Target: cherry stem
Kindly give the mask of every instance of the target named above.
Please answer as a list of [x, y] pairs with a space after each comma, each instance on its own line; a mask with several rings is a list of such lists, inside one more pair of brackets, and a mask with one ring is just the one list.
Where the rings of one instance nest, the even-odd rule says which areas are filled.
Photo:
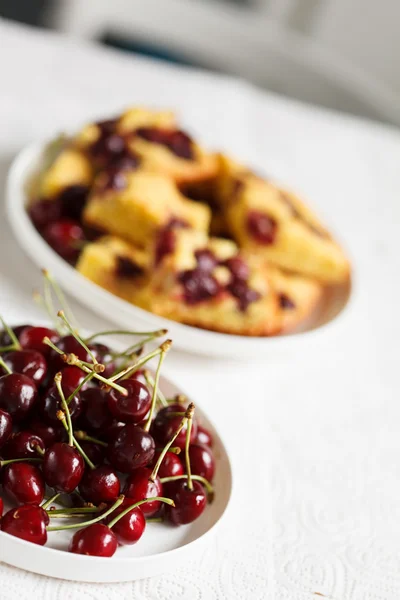
[[12, 342], [13, 349], [20, 350], [21, 350], [21, 346], [13, 330], [7, 325], [2, 316], [0, 316], [0, 320], [3, 326], [3, 327], [6, 331]]
[[153, 497], [141, 500], [129, 506], [115, 517], [108, 525], [110, 529], [121, 519], [127, 514], [133, 510], [141, 505], [149, 502], [158, 501], [163, 502], [171, 506], [175, 506], [173, 500], [164, 497], [160, 497], [156, 496], [157, 497]]
[[36, 462], [41, 463], [43, 459], [39, 458], [34, 458], [28, 457], [30, 458], [20, 458], [4, 460], [0, 460], [0, 468], [1, 468], [9, 464], [20, 462]]
[[185, 458], [187, 478], [188, 487], [191, 492], [193, 489], [190, 460], [189, 451], [191, 434], [192, 426], [192, 418], [194, 410], [193, 402], [190, 406], [192, 406], [192, 410], [189, 412], [188, 416], [185, 445]]
[[[199, 482], [203, 484], [206, 489], [208, 497], [210, 504], [212, 501], [214, 496], [214, 492], [213, 487], [210, 482], [203, 477], [198, 475], [191, 475], [191, 479]], [[180, 480], [188, 478], [185, 474], [184, 475], [180, 475], [165, 477], [160, 479], [162, 484]]]
[[[92, 461], [89, 458], [80, 445], [74, 435], [73, 438], [73, 445], [78, 451], [80, 453], [84, 460], [91, 470], [94, 470], [96, 467]], [[57, 414], [57, 416], [62, 423], [67, 432], [69, 433], [68, 425], [67, 425], [64, 412], [60, 410]]]
[[43, 457], [45, 453], [45, 450], [44, 450], [40, 447], [38, 443], [34, 443], [30, 445], [34, 448], [34, 449], [39, 455], [39, 456]]
[[168, 330], [164, 329], [150, 332], [139, 332], [124, 330], [108, 330], [95, 333], [85, 339], [86, 343], [92, 342], [95, 338], [100, 336], [115, 335], [121, 335], [144, 336], [151, 336], [151, 338], [161, 337], [167, 334]]
[[191, 414], [195, 408], [193, 403], [191, 403], [188, 408], [182, 420], [175, 433], [170, 440], [165, 446], [157, 460], [157, 461], [149, 478], [149, 480], [154, 482], [157, 476], [157, 474], [164, 458], [181, 431], [188, 421], [189, 417], [189, 414]]
[[149, 517], [151, 518], [146, 518], [146, 523], [160, 523], [164, 522], [164, 521], [163, 517]]
[[[178, 455], [181, 453], [181, 449], [182, 448], [174, 446], [176, 447], [170, 447], [168, 450], [168, 452]], [[158, 452], [162, 452], [163, 448], [156, 448], [157, 453]]]
[[57, 517], [58, 515], [71, 516], [81, 515], [81, 513], [83, 517], [86, 514], [98, 513], [104, 510], [104, 505], [99, 507], [94, 506], [92, 507], [80, 507], [57, 509], [51, 509], [47, 510], [48, 514], [49, 514], [50, 518]]
[[45, 501], [41, 506], [42, 509], [45, 510], [54, 502], [55, 502], [60, 495], [60, 493], [56, 493], [56, 494]]
[[63, 310], [59, 310], [61, 311], [58, 311], [57, 315], [63, 322], [66, 326], [71, 335], [75, 338], [75, 339], [86, 351], [90, 356], [93, 362], [93, 364], [97, 364], [98, 362], [95, 356], [79, 335], [72, 327], [69, 322]]
[[80, 391], [82, 387], [94, 377], [94, 372], [92, 372], [88, 374], [69, 396], [66, 400], [68, 406], [76, 394]]
[[[47, 282], [50, 287], [55, 294], [61, 306], [65, 313], [69, 315], [69, 322], [74, 322], [77, 326], [77, 321], [71, 309], [68, 304], [65, 296], [57, 282], [50, 273], [47, 269], [43, 269], [42, 272], [46, 282]], [[52, 312], [54, 315], [54, 308]]]
[[98, 522], [102, 520], [110, 514], [122, 504], [124, 500], [124, 496], [122, 494], [111, 507], [106, 511], [95, 518], [85, 522], [76, 524], [65, 525], [58, 527], [47, 527], [47, 531], [55, 531], [59, 530], [80, 528], [88, 526]]
[[75, 431], [75, 438], [82, 441], [86, 441], [98, 444], [99, 445], [104, 447], [108, 447], [107, 443], [99, 439], [89, 435], [84, 431], [80, 430], [79, 431]]
[[112, 353], [113, 360], [114, 359], [125, 357], [129, 360], [132, 356], [136, 355], [138, 350], [142, 349], [145, 344], [154, 339], [154, 336], [150, 336], [146, 338], [137, 343], [130, 346], [123, 351], [119, 352]]
[[45, 279], [44, 294], [44, 298], [38, 290], [35, 290], [32, 295], [34, 302], [42, 309], [46, 312], [49, 318], [53, 324], [58, 333], [61, 335], [63, 334], [63, 330], [58, 322], [54, 316], [54, 310], [52, 301], [49, 295], [48, 283]]
[[2, 357], [0, 357], [0, 367], [2, 367], [7, 374], [12, 374], [12, 371], [4, 361]]
[[170, 348], [172, 344], [172, 340], [167, 340], [157, 348], [141, 358], [138, 362], [110, 378], [110, 381], [114, 382], [115, 381], [122, 378], [126, 378], [127, 375], [130, 375], [137, 371], [137, 370], [150, 360], [158, 355], [162, 352], [167, 352]]
[[[148, 370], [145, 370], [144, 375], [144, 377], [146, 381], [146, 383], [154, 388], [155, 383], [153, 378]], [[163, 406], [168, 406], [168, 403], [164, 395], [159, 388], [158, 393], [158, 398]]]
[[74, 445], [73, 427], [70, 413], [67, 402], [66, 402], [64, 394], [62, 387], [62, 376], [61, 371], [55, 375], [54, 380], [56, 386], [60, 397], [64, 415], [67, 421], [66, 426], [69, 438], [69, 445], [72, 446]]
[[160, 372], [163, 361], [164, 361], [167, 350], [162, 349], [160, 354], [155, 376], [155, 380], [153, 388], [152, 399], [148, 418], [143, 428], [147, 432], [150, 430], [158, 394], [159, 380], [160, 376]]

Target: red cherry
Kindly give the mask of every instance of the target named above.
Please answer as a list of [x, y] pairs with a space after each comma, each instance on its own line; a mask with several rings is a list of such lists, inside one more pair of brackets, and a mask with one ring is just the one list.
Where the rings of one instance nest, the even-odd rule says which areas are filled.
[[31, 378], [38, 387], [43, 381], [47, 372], [47, 364], [43, 355], [39, 352], [32, 350], [15, 350], [4, 355], [4, 361], [9, 368], [14, 373], [20, 373]]
[[85, 240], [83, 229], [77, 222], [69, 219], [61, 219], [51, 223], [44, 228], [43, 233], [44, 238], [53, 250], [68, 262], [74, 263], [78, 257], [80, 252], [79, 244]]
[[[142, 536], [146, 526], [146, 522], [144, 514], [140, 507], [136, 507], [131, 510], [116, 523], [112, 527], [111, 531], [113, 531], [120, 545], [131, 545], [136, 543]], [[127, 508], [123, 505], [112, 513], [112, 518], [116, 517]], [[141, 506], [147, 506], [145, 504]]]
[[[163, 446], [172, 438], [179, 426], [182, 420], [182, 416], [171, 416], [170, 412], [185, 412], [186, 408], [177, 402], [161, 409], [157, 414], [152, 426], [152, 433], [155, 439]], [[186, 426], [184, 426], [173, 444], [184, 450], [186, 439]], [[197, 421], [193, 418], [190, 440], [193, 444], [197, 434]]]
[[189, 454], [191, 470], [192, 474], [201, 476], [210, 481], [212, 481], [215, 470], [215, 461], [211, 450], [206, 446], [199, 444], [192, 444], [189, 449]]
[[[38, 411], [45, 422], [56, 427], [60, 422], [56, 414], [61, 410], [63, 410], [61, 399], [57, 388], [54, 383], [43, 395], [39, 397], [37, 404]], [[76, 393], [69, 402], [68, 407], [72, 420], [76, 420], [80, 414], [82, 409], [82, 402], [79, 393]], [[75, 388], [71, 388], [62, 382], [62, 388], [66, 399], [66, 401]]]
[[43, 471], [46, 483], [57, 491], [69, 494], [78, 486], [82, 478], [84, 471], [84, 462], [81, 456], [76, 449], [66, 443], [59, 442], [52, 445], [45, 453], [43, 463]]
[[212, 449], [213, 446], [213, 439], [211, 433], [204, 427], [202, 425], [198, 425], [197, 434], [197, 436], [195, 442], [196, 443], [205, 445]]
[[49, 518], [46, 512], [39, 506], [24, 505], [10, 510], [2, 518], [0, 524], [1, 530], [9, 534], [27, 541], [40, 545], [44, 545], [47, 540], [47, 533], [46, 526], [49, 522]]
[[89, 388], [81, 393], [81, 396], [83, 404], [82, 413], [80, 422], [83, 429], [95, 433], [101, 432], [106, 429], [109, 429], [110, 424], [112, 421], [112, 417], [108, 407], [108, 392], [96, 387], [94, 388]]
[[35, 416], [29, 421], [28, 429], [42, 440], [46, 449], [57, 441], [61, 441], [65, 438], [66, 434], [65, 430], [60, 422], [56, 425], [52, 425], [45, 423], [36, 416]]
[[151, 405], [151, 396], [146, 386], [136, 380], [128, 379], [119, 383], [128, 393], [126, 397], [115, 389], [111, 389], [108, 396], [108, 406], [110, 411], [114, 417], [121, 421], [129, 423], [139, 423], [145, 417], [149, 410]]
[[[171, 452], [167, 452], [159, 468], [158, 472], [158, 476], [161, 478], [175, 476], [184, 474], [184, 469], [181, 461], [179, 457], [175, 454]], [[162, 451], [156, 451], [155, 456], [151, 464], [153, 468], [154, 467]]]
[[0, 521], [1, 519], [1, 518], [3, 514], [4, 506], [3, 500], [0, 496]]
[[60, 202], [62, 209], [62, 216], [73, 220], [80, 221], [83, 209], [87, 199], [89, 188], [82, 185], [71, 185], [66, 188], [59, 194], [58, 201]]
[[45, 484], [43, 476], [41, 472], [37, 467], [30, 463], [17, 462], [6, 465], [2, 474], [2, 481], [4, 490], [12, 501], [20, 505], [29, 504], [38, 505], [43, 501], [45, 490]]
[[25, 375], [17, 373], [12, 373], [0, 377], [0, 408], [9, 413], [15, 422], [20, 421], [27, 416], [35, 403], [37, 398], [37, 389], [33, 380]]
[[[74, 366], [65, 366], [61, 369], [62, 379], [62, 386], [64, 391], [64, 386], [70, 390], [70, 393], [78, 387], [82, 383], [84, 379], [86, 374], [78, 367]], [[82, 386], [81, 390], [87, 389], [88, 383]]]
[[9, 413], [5, 411], [0, 409], [0, 450], [4, 446], [10, 437], [12, 430], [12, 419]]
[[128, 380], [136, 380], [143, 384], [143, 385], [147, 385], [147, 383], [144, 374], [144, 370], [142, 369], [140, 369], [129, 375], [125, 381]]
[[[63, 336], [58, 342], [57, 347], [65, 354], [74, 354], [82, 361], [87, 362], [91, 362], [90, 356], [87, 352], [72, 335]], [[61, 355], [54, 350], [51, 349], [49, 356], [49, 361], [51, 365], [54, 372], [60, 371], [66, 367], [66, 363], [62, 360]]]
[[79, 530], [72, 537], [69, 547], [69, 552], [91, 556], [108, 557], [113, 556], [116, 551], [118, 546], [117, 537], [111, 529], [105, 525], [100, 523], [95, 523]]
[[102, 465], [93, 470], [91, 469], [87, 469], [79, 485], [79, 490], [84, 499], [97, 505], [103, 502], [110, 502], [116, 499], [120, 492], [120, 482], [116, 473], [109, 465]]
[[101, 465], [104, 461], [106, 448], [96, 443], [89, 441], [80, 441], [80, 445], [88, 458], [95, 465]]
[[40, 200], [29, 206], [28, 213], [36, 229], [40, 231], [44, 229], [49, 224], [60, 219], [62, 212], [62, 208], [61, 203], [56, 200], [52, 201], [44, 200]]
[[189, 489], [186, 479], [169, 482], [166, 486], [166, 495], [174, 501], [175, 507], [166, 505], [166, 513], [170, 521], [176, 525], [181, 525], [190, 523], [197, 519], [203, 512], [207, 503], [207, 499], [205, 491], [202, 485], [197, 480], [192, 480], [193, 490]]
[[[158, 475], [154, 482], [149, 480], [152, 470], [148, 468], [143, 467], [137, 469], [127, 478], [123, 492], [125, 496], [133, 500], [135, 503], [144, 499], [163, 495], [162, 484]], [[161, 505], [161, 501], [153, 501], [141, 505], [141, 509], [144, 515], [150, 517], [157, 513], [160, 509]]]
[[155, 450], [155, 444], [152, 436], [141, 428], [133, 424], [128, 424], [120, 430], [109, 444], [107, 450], [107, 455], [110, 462], [116, 469], [124, 473], [132, 473], [135, 469], [145, 466], [152, 460]]
[[105, 344], [99, 343], [94, 343], [89, 346], [89, 348], [95, 357], [97, 361], [105, 366], [105, 371], [102, 373], [103, 377], [108, 378], [112, 376], [116, 368], [116, 365], [112, 358], [111, 350]]
[[[13, 342], [8, 333], [6, 330], [1, 330], [0, 333], [0, 347], [4, 347], [12, 345]], [[23, 330], [28, 327], [31, 327], [31, 325], [21, 325], [11, 328], [13, 332], [18, 340]]]
[[261, 211], [253, 210], [248, 213], [247, 220], [247, 227], [250, 235], [260, 243], [264, 245], [270, 245], [274, 243], [277, 232], [277, 223], [273, 218]]
[[2, 456], [6, 459], [12, 459], [16, 458], [20, 459], [27, 458], [38, 458], [39, 455], [37, 451], [37, 447], [43, 451], [45, 447], [43, 440], [37, 435], [28, 430], [24, 430], [13, 434], [2, 451]]
[[59, 334], [55, 330], [44, 327], [39, 327], [33, 326], [31, 327], [25, 327], [18, 338], [23, 350], [34, 350], [39, 351], [42, 355], [47, 356], [50, 351], [50, 347], [42, 342], [45, 337], [47, 337], [56, 345], [59, 339]]
[[115, 419], [110, 422], [110, 423], [108, 427], [103, 431], [102, 432], [103, 438], [104, 436], [105, 441], [109, 442], [109, 443], [114, 441], [116, 437], [125, 426], [125, 423], [122, 422]]

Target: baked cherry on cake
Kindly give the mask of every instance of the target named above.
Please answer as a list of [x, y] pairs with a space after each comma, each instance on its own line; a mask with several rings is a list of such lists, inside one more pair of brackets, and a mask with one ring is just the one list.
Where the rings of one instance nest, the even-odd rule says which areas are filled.
[[178, 221], [184, 225], [203, 231], [207, 231], [210, 220], [210, 210], [207, 206], [191, 201], [181, 194], [172, 180], [163, 174], [158, 174], [140, 169], [136, 171], [120, 172], [117, 179], [110, 179], [109, 173], [99, 173], [83, 213], [83, 219], [86, 224], [116, 235], [136, 245], [144, 247], [154, 238], [155, 232], [165, 227], [172, 221]]
[[341, 283], [349, 277], [349, 263], [340, 247], [332, 238], [314, 214], [295, 194], [279, 188], [268, 181], [259, 177], [228, 159], [221, 157], [221, 168], [217, 191], [217, 196], [223, 211], [229, 231], [241, 248], [264, 257], [277, 266], [300, 274], [316, 278], [325, 283]]

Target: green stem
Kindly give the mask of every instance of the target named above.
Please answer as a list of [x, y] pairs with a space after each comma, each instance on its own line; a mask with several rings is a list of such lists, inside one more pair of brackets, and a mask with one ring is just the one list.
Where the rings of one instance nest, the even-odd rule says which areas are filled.
[[[154, 388], [155, 383], [153, 378], [148, 370], [145, 370], [144, 375], [147, 384]], [[164, 395], [159, 388], [158, 393], [158, 398], [163, 406], [168, 406], [168, 403]]]
[[[43, 268], [42, 272], [46, 280], [51, 287], [60, 303], [61, 307], [69, 316], [69, 321], [75, 324], [77, 328], [77, 321], [71, 309], [68, 304], [65, 296], [57, 282], [47, 270]], [[52, 310], [53, 314], [54, 314], [54, 309]]]
[[98, 513], [104, 510], [104, 506], [102, 507], [79, 507], [69, 508], [50, 510], [47, 511], [50, 517], [61, 515], [74, 515]]
[[82, 387], [94, 377], [94, 372], [92, 372], [87, 375], [77, 387], [70, 395], [66, 400], [66, 403], [68, 406], [76, 394], [80, 391]]
[[146, 518], [146, 523], [160, 523], [164, 522], [164, 521], [163, 517], [149, 517], [151, 518]]
[[171, 506], [175, 506], [173, 500], [163, 497], [159, 497], [157, 496], [146, 499], [141, 500], [130, 506], [129, 506], [115, 517], [108, 525], [110, 529], [121, 519], [127, 514], [134, 509], [145, 503], [149, 502], [158, 501], [163, 502]]
[[[213, 487], [210, 482], [203, 477], [198, 475], [191, 475], [191, 479], [199, 482], [203, 484], [206, 489], [209, 501], [212, 502], [214, 495], [214, 491]], [[161, 478], [160, 480], [162, 484], [166, 483], [180, 480], [187, 479], [187, 475], [185, 473], [184, 475], [180, 475]]]
[[150, 360], [158, 355], [162, 352], [166, 353], [170, 348], [172, 344], [172, 340], [167, 340], [160, 345], [160, 346], [143, 357], [139, 361], [133, 365], [124, 370], [110, 378], [110, 381], [115, 381], [119, 379], [124, 378], [128, 375], [133, 374], [135, 372]]
[[60, 495], [60, 493], [56, 493], [55, 495], [51, 497], [43, 504], [41, 506], [42, 509], [45, 510], [54, 502], [55, 502]]
[[60, 335], [64, 335], [64, 330], [60, 326], [58, 322], [54, 316], [54, 309], [52, 306], [51, 296], [49, 296], [48, 289], [48, 283], [45, 279], [44, 291], [45, 297], [38, 291], [36, 289], [33, 293], [33, 300], [47, 315], [49, 319], [52, 323], [54, 327]]
[[107, 443], [99, 439], [89, 435], [85, 432], [80, 430], [79, 431], [75, 431], [75, 438], [82, 441], [86, 441], [98, 444], [99, 445], [104, 447], [108, 447]]
[[0, 357], [0, 365], [4, 370], [8, 374], [12, 374], [12, 371], [4, 361], [2, 357]]
[[97, 517], [83, 523], [74, 524], [66, 525], [58, 527], [47, 527], [47, 531], [55, 531], [69, 529], [73, 529], [85, 527], [91, 525], [100, 521], [107, 517], [109, 515], [117, 508], [121, 505], [124, 500], [124, 496], [122, 494], [116, 501], [109, 509]]
[[[73, 445], [78, 451], [80, 453], [84, 460], [91, 470], [94, 470], [96, 467], [93, 463], [89, 458], [82, 448], [75, 437], [74, 435], [73, 438]], [[60, 419], [64, 427], [69, 434], [67, 423], [65, 421], [65, 414], [63, 418], [62, 416]]]
[[41, 463], [43, 459], [39, 458], [17, 458], [15, 459], [1, 460], [0, 462], [0, 466], [1, 468], [9, 464], [20, 462], [34, 462]]
[[151, 336], [152, 338], [161, 337], [166, 334], [169, 330], [163, 329], [155, 331], [149, 332], [139, 332], [123, 330], [108, 330], [95, 333], [85, 339], [86, 343], [92, 342], [95, 338], [101, 336], [114, 335]]
[[21, 350], [21, 346], [14, 332], [5, 322], [2, 316], [0, 316], [0, 320], [3, 326], [3, 327], [6, 331], [12, 342], [13, 347], [17, 350]]
[[[176, 446], [174, 447], [170, 447], [168, 450], [168, 452], [178, 455], [181, 453], [181, 448]], [[163, 448], [156, 448], [156, 452], [162, 452], [163, 450]]]
[[57, 316], [63, 321], [67, 328], [70, 333], [75, 339], [86, 351], [90, 356], [93, 362], [93, 364], [97, 364], [98, 361], [93, 353], [85, 343], [79, 335], [72, 327], [69, 322], [63, 310], [59, 310], [61, 311], [58, 311]]
[[149, 432], [152, 421], [156, 403], [158, 392], [160, 373], [161, 367], [165, 357], [166, 352], [162, 349], [159, 358], [159, 360], [156, 371], [155, 380], [153, 389], [152, 398], [149, 415], [147, 420], [143, 428], [145, 432]]
[[188, 487], [191, 492], [193, 489], [193, 485], [191, 475], [191, 469], [189, 452], [191, 432], [192, 428], [192, 418], [193, 410], [188, 416], [185, 445], [185, 458], [186, 468]]
[[54, 381], [60, 396], [61, 402], [63, 409], [63, 411], [67, 421], [66, 426], [69, 438], [69, 445], [72, 446], [74, 445], [73, 427], [70, 413], [67, 402], [66, 402], [61, 382], [62, 382], [62, 373], [57, 373], [54, 378]]

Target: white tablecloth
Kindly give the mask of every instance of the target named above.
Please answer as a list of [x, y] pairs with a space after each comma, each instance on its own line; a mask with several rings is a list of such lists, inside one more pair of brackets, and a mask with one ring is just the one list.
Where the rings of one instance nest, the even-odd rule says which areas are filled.
[[[0, 21], [0, 176], [3, 181], [13, 154], [29, 141], [72, 127], [90, 117], [106, 115], [133, 102], [177, 108], [188, 126], [208, 144], [228, 149], [258, 168], [304, 192], [342, 238], [352, 257], [356, 273], [353, 299], [349, 310], [320, 336], [305, 341], [303, 350], [243, 364], [172, 354], [168, 359], [168, 370], [186, 389], [193, 389], [227, 439], [234, 468], [235, 488], [231, 512], [200, 562], [181, 564], [170, 574], [134, 583], [94, 585], [52, 580], [0, 564], [1, 598], [5, 600], [40, 598], [44, 600], [102, 599], [159, 600], [262, 600], [316, 600], [318, 592], [334, 600], [397, 600], [400, 596], [400, 415], [399, 388], [400, 156], [400, 135], [394, 130], [303, 105], [256, 90], [237, 80], [176, 68], [76, 43], [42, 32], [25, 29]], [[30, 293], [40, 280], [38, 271], [17, 246], [8, 228], [1, 206], [0, 255], [0, 312], [8, 319], [27, 321], [32, 312]], [[76, 307], [82, 322], [89, 328], [99, 326], [99, 320], [83, 307]]]

